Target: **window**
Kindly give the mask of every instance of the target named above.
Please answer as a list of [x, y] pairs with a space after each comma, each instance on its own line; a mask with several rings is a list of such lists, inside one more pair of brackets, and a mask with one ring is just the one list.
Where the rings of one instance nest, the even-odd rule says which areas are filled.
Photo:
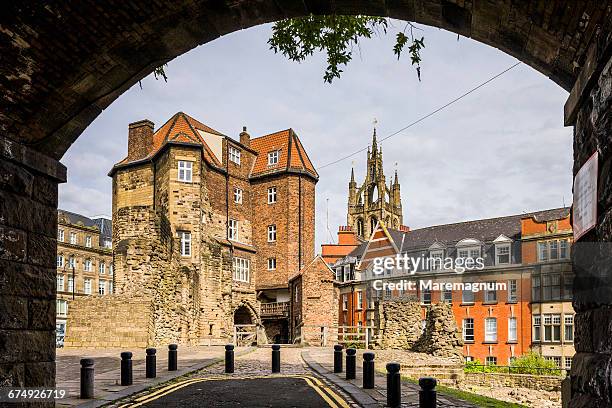
[[444, 289], [442, 293], [442, 302], [452, 303], [452, 290]]
[[90, 259], [86, 259], [84, 265], [84, 271], [89, 272], [93, 271], [92, 270], [92, 261]]
[[570, 244], [569, 239], [561, 239], [559, 240], [553, 240], [538, 242], [538, 260], [541, 262], [569, 259], [570, 255]]
[[513, 303], [517, 302], [518, 297], [517, 296], [517, 280], [509, 280], [508, 283], [508, 301], [509, 303]]
[[275, 270], [276, 268], [276, 258], [268, 258], [268, 270]]
[[269, 225], [268, 228], [268, 242], [275, 242], [277, 238], [276, 233], [276, 225]]
[[572, 357], [565, 357], [564, 361], [565, 363], [565, 369], [571, 369], [572, 361]]
[[106, 292], [106, 282], [107, 281], [101, 280], [99, 282], [99, 288], [98, 292], [100, 295], [104, 295]]
[[68, 308], [67, 301], [62, 299], [57, 299], [56, 304], [57, 309], [56, 314], [63, 317], [67, 316], [67, 310]]
[[559, 258], [562, 259], [568, 259], [569, 257], [569, 240], [565, 239], [559, 241]]
[[362, 291], [357, 291], [357, 305], [356, 309], [361, 310], [362, 308], [363, 299], [363, 295]]
[[88, 235], [85, 240], [85, 245], [86, 247], [90, 247], [91, 249], [92, 245], [92, 237]]
[[463, 319], [463, 340], [466, 342], [473, 342], [474, 340], [474, 319], [472, 318], [467, 318]]
[[543, 341], [548, 342], [560, 342], [561, 324], [561, 315], [557, 314], [543, 314], [544, 337]]
[[389, 286], [387, 285], [385, 289], [385, 298], [391, 298], [392, 294], [392, 292]]
[[268, 155], [268, 166], [273, 166], [279, 163], [279, 151], [277, 150], [278, 151], [269, 152]]
[[496, 260], [496, 264], [498, 265], [509, 264], [510, 262], [510, 245], [508, 244], [497, 244], [496, 246], [495, 244]]
[[69, 276], [68, 279], [68, 292], [73, 292], [74, 290], [74, 280], [72, 276]]
[[533, 318], [533, 341], [536, 342], [540, 342], [541, 340], [541, 316], [539, 315], [534, 315]]
[[73, 232], [71, 232], [70, 235], [70, 244], [76, 245], [77, 243], [77, 234]]
[[112, 276], [113, 274], [113, 265], [111, 265], [113, 264], [109, 265], [109, 275]]
[[234, 202], [238, 204], [242, 204], [242, 202], [243, 190], [239, 188], [234, 188]]
[[64, 291], [64, 276], [62, 275], [58, 275], [57, 278], [57, 291]]
[[180, 240], [180, 246], [181, 256], [186, 257], [190, 257], [191, 255], [191, 233], [186, 231], [179, 231], [178, 233]]
[[497, 342], [497, 319], [495, 318], [485, 318], [485, 342]]
[[92, 279], [88, 278], [85, 278], [84, 281], [84, 293], [89, 295], [92, 294]]
[[421, 303], [426, 305], [431, 304], [432, 297], [431, 290], [427, 289], [423, 289], [421, 292]]
[[560, 274], [547, 274], [542, 276], [543, 286], [543, 300], [560, 300], [560, 287], [561, 283], [560, 278]]
[[178, 161], [178, 179], [179, 181], [191, 183], [192, 181], [192, 162], [190, 161]]
[[57, 258], [57, 267], [60, 268], [64, 266], [64, 256], [62, 255], [58, 255]]
[[72, 256], [68, 258], [68, 266], [71, 268], [75, 268], [76, 266], [76, 260], [74, 256]]
[[63, 242], [64, 242], [64, 230], [62, 229], [58, 229], [58, 233], [57, 237], [58, 241]]
[[239, 150], [232, 146], [230, 146], [229, 149], [229, 157], [230, 161], [234, 162], [235, 164], [240, 165], [240, 157], [241, 153], [240, 150]]
[[465, 360], [466, 364], [468, 362], [472, 362], [474, 361], [474, 357], [472, 356], [465, 356]]
[[238, 221], [231, 218], [228, 222], [228, 239], [237, 241], [238, 239]]
[[508, 342], [517, 342], [517, 319], [514, 317], [510, 317], [508, 320]]
[[343, 297], [343, 311], [347, 311], [348, 309], [348, 298], [347, 294], [344, 294]]
[[563, 277], [563, 299], [566, 300], [572, 300], [573, 294], [573, 275], [568, 274], [564, 274]]
[[269, 187], [267, 191], [268, 195], [267, 194], [268, 200], [268, 204], [271, 204], [276, 203], [277, 199], [277, 191], [276, 187]]
[[472, 290], [464, 289], [462, 292], [462, 303], [467, 304], [475, 303], [474, 302], [475, 298], [474, 293]]
[[106, 268], [106, 266], [104, 262], [100, 262], [99, 265], [99, 274], [105, 274]]
[[487, 356], [485, 360], [485, 365], [497, 365], [497, 357], [493, 356]]
[[547, 242], [538, 242], [538, 257], [539, 261], [543, 262], [544, 261], [548, 261], [549, 257], [548, 256], [548, 246]]
[[564, 340], [568, 342], [573, 342], [574, 340], [574, 316], [572, 315], [564, 315]]
[[234, 257], [233, 260], [233, 279], [237, 281], [245, 282], [249, 282], [250, 278], [250, 260], [242, 258]]
[[108, 292], [109, 294], [113, 293], [113, 283], [112, 281], [108, 281]]
[[444, 255], [444, 251], [432, 251], [430, 252], [431, 264], [431, 270], [442, 270], [443, 268], [444, 260], [443, 262]]
[[535, 301], [540, 301], [541, 299], [541, 277], [539, 276], [533, 276], [532, 279], [532, 300]]
[[559, 356], [545, 356], [544, 358], [549, 361], [553, 361], [555, 363], [556, 367], [561, 367], [561, 357]]
[[112, 240], [108, 239], [104, 239], [103, 242], [104, 249], [105, 248], [112, 248]]
[[497, 292], [495, 288], [496, 283], [494, 282], [486, 282], [487, 287], [491, 287], [494, 289], [486, 289], [484, 293], [484, 302], [487, 303], [497, 303]]

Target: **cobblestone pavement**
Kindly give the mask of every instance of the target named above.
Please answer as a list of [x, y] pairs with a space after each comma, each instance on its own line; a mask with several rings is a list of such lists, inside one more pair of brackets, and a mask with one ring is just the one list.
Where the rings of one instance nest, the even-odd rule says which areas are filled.
[[[58, 401], [57, 406], [73, 406], [86, 402], [79, 399], [80, 375], [80, 358], [94, 358], [95, 382], [94, 386], [96, 399], [108, 401], [122, 397], [132, 392], [136, 392], [155, 382], [158, 383], [170, 380], [175, 377], [196, 369], [206, 364], [211, 364], [223, 357], [224, 350], [223, 346], [195, 347], [179, 346], [178, 353], [178, 371], [167, 372], [167, 348], [158, 348], [157, 355], [157, 377], [155, 381], [145, 378], [145, 349], [107, 349], [103, 350], [95, 349], [57, 349], [56, 368], [57, 387], [66, 389], [69, 397]], [[121, 351], [131, 351], [133, 355], [133, 387], [120, 387], [120, 355]], [[243, 347], [236, 350], [237, 353], [247, 351]]]

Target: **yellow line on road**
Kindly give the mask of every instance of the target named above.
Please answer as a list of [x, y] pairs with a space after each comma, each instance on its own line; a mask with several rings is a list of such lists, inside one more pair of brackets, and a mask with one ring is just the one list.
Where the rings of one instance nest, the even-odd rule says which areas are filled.
[[317, 378], [312, 376], [304, 375], [281, 375], [279, 376], [219, 376], [204, 378], [199, 378], [186, 380], [166, 386], [151, 393], [135, 399], [135, 403], [128, 403], [120, 406], [119, 408], [135, 408], [158, 399], [187, 386], [198, 383], [208, 381], [233, 380], [271, 378], [297, 378], [302, 379], [322, 397], [331, 408], [349, 408], [348, 404], [338, 395]]

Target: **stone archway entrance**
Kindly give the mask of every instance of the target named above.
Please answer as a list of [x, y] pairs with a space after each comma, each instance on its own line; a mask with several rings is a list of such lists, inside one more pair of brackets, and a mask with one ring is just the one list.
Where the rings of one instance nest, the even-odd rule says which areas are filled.
[[[608, 177], [612, 160], [612, 2], [536, 1], [513, 2], [502, 0], [457, 3], [449, 0], [365, 1], [280, 2], [272, 0], [245, 0], [209, 2], [182, 0], [158, 5], [139, 0], [118, 4], [88, 3], [75, 12], [67, 2], [51, 5], [13, 1], [5, 4], [0, 33], [3, 61], [0, 67], [0, 250], [0, 282], [7, 282], [1, 288], [0, 316], [12, 317], [0, 320], [0, 353], [4, 358], [0, 373], [6, 384], [32, 387], [54, 385], [54, 333], [57, 184], [66, 180], [66, 169], [57, 161], [90, 123], [122, 93], [161, 64], [219, 36], [255, 25], [310, 13], [365, 14], [392, 17], [443, 28], [500, 49], [540, 71], [571, 94], [565, 107], [565, 124], [575, 126], [574, 175], [594, 151], [600, 155], [597, 226], [579, 241], [612, 242], [612, 178]], [[610, 406], [612, 383], [607, 367], [611, 366], [612, 300], [594, 302], [576, 285], [576, 348], [578, 352], [572, 370], [572, 406]], [[580, 256], [580, 246], [574, 254]]]
[[249, 346], [257, 344], [257, 331], [258, 327], [251, 311], [247, 306], [243, 305], [237, 308], [234, 312], [233, 320], [234, 326], [234, 344], [238, 346]]

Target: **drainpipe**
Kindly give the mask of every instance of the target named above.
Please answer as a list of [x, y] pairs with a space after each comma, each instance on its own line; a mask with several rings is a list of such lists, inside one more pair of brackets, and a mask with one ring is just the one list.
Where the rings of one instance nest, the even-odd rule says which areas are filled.
[[298, 263], [299, 267], [298, 270], [301, 270], [302, 266], [302, 207], [301, 205], [302, 199], [301, 176], [299, 173], [298, 178]]

